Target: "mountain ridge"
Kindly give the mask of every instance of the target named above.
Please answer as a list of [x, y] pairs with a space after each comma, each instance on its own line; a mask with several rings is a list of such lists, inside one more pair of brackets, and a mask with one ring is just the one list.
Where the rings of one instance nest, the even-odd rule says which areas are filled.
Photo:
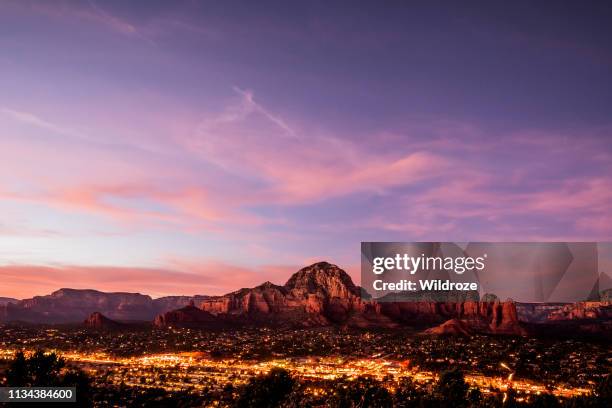
[[[353, 282], [350, 276], [338, 266], [327, 262], [318, 262], [301, 269], [291, 275], [283, 286], [268, 281], [251, 288], [243, 288], [218, 296], [169, 296], [155, 299], [139, 293], [119, 292], [107, 293], [92, 289], [78, 289], [62, 288], [46, 296], [37, 296], [0, 306], [0, 321], [19, 321], [41, 323], [81, 322], [95, 312], [108, 319], [118, 321], [141, 320], [151, 322], [158, 327], [180, 326], [199, 327], [219, 327], [253, 325], [310, 327], [335, 325], [343, 327], [388, 328], [403, 326], [426, 326], [432, 328], [431, 333], [463, 333], [524, 334], [515, 302], [501, 302], [492, 296], [480, 302], [477, 297], [457, 298], [453, 301], [423, 300], [381, 302], [362, 295], [363, 290]], [[590, 316], [594, 314], [568, 313], [569, 318]]]
[[6, 297], [0, 297], [0, 306], [5, 305], [9, 303], [15, 303], [19, 301], [18, 299]]
[[83, 289], [61, 288], [48, 295], [34, 297], [4, 304], [0, 304], [0, 321], [20, 321], [28, 323], [48, 323], [52, 324], [81, 322], [88, 318], [92, 313], [98, 312], [112, 320], [125, 321], [151, 321], [158, 315], [166, 311], [177, 309], [186, 305], [191, 301], [200, 302], [209, 297], [204, 295], [188, 296], [168, 296], [154, 299], [150, 296], [138, 293], [124, 292], [104, 292], [93, 289]]

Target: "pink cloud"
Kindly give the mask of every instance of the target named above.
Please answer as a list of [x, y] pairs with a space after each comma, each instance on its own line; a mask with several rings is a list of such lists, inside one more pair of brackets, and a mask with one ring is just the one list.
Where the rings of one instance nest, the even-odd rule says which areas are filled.
[[93, 1], [89, 0], [84, 4], [56, 3], [49, 4], [41, 3], [32, 4], [28, 7], [35, 12], [56, 18], [62, 18], [78, 20], [95, 23], [105, 27], [114, 32], [125, 35], [130, 35], [139, 36], [141, 35], [134, 25], [113, 15], [97, 6]]
[[258, 178], [266, 184], [259, 193], [249, 198], [254, 203], [299, 204], [309, 203], [359, 192], [381, 192], [392, 187], [410, 184], [437, 176], [448, 169], [452, 161], [442, 156], [423, 150], [397, 149], [394, 153], [382, 154], [377, 151], [371, 151], [347, 139], [309, 134], [306, 138], [282, 119], [272, 114], [256, 102], [252, 93], [240, 91], [238, 101], [216, 116], [209, 117], [202, 121], [193, 135], [178, 140], [205, 160], [215, 163], [228, 171]]
[[[230, 201], [229, 196], [213, 197], [206, 189], [199, 187], [191, 187], [165, 190], [145, 184], [119, 184], [117, 185], [88, 185], [72, 188], [57, 189], [42, 193], [20, 193], [0, 192], [0, 196], [4, 199], [37, 203], [65, 210], [109, 217], [124, 224], [149, 226], [153, 224], [161, 225], [166, 224], [184, 230], [222, 230], [224, 225], [256, 226], [264, 222], [260, 217], [240, 212], [237, 203]], [[158, 208], [147, 210], [142, 206], [148, 204]], [[140, 205], [130, 205], [131, 200]]]
[[[265, 239], [305, 239], [303, 230], [351, 230], [363, 235], [363, 229], [377, 230], [376, 236], [384, 238], [388, 232], [418, 237], [464, 235], [463, 223], [475, 219], [488, 222], [487, 234], [509, 236], [511, 230], [521, 237], [526, 233], [509, 220], [539, 214], [549, 223], [568, 219], [578, 231], [609, 231], [610, 183], [608, 177], [612, 157], [603, 141], [611, 129], [604, 127], [579, 131], [522, 130], [493, 137], [476, 124], [445, 120], [407, 124], [404, 132], [386, 132], [361, 139], [354, 135], [336, 135], [305, 128], [298, 121], [290, 120], [262, 105], [251, 92], [236, 88], [235, 102], [202, 120], [174, 114], [175, 108], [158, 118], [162, 136], [140, 135], [137, 145], [121, 142], [121, 137], [112, 135], [102, 144], [57, 121], [17, 110], [4, 111], [4, 118], [60, 135], [49, 144], [36, 138], [8, 138], [0, 142], [7, 172], [0, 176], [0, 195], [7, 200], [34, 202], [67, 212], [73, 211], [110, 218], [124, 225], [172, 231], [222, 233], [224, 238], [243, 241], [265, 234]], [[356, 193], [385, 201], [382, 211], [374, 207], [368, 219], [306, 225], [289, 211], [294, 207], [323, 206], [328, 199], [347, 200]], [[579, 174], [585, 156], [594, 164], [590, 174]], [[263, 229], [280, 225], [294, 229], [281, 232]]]
[[581, 210], [590, 212], [609, 211], [612, 200], [612, 179], [602, 178], [580, 178], [566, 180], [559, 189], [539, 192], [530, 195], [530, 199], [527, 204], [527, 208], [548, 213], [560, 213]]
[[196, 294], [219, 295], [246, 287], [252, 287], [267, 281], [282, 285], [300, 267], [295, 266], [270, 265], [258, 267], [245, 267], [207, 260], [202, 262], [192, 261], [174, 261], [166, 268], [150, 268], [103, 266], [83, 266], [69, 265], [49, 266], [27, 265], [12, 265], [0, 266], [0, 296], [23, 298], [49, 293], [60, 288], [67, 287], [81, 289], [93, 289], [111, 292], [117, 291], [138, 292], [156, 297], [168, 295], [191, 295]]

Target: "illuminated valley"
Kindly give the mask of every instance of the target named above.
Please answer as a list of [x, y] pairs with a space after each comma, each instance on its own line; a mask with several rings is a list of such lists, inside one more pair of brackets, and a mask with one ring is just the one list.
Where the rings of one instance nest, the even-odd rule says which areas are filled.
[[589, 394], [597, 382], [606, 375], [611, 366], [610, 351], [606, 344], [586, 343], [574, 340], [551, 342], [536, 339], [478, 336], [453, 338], [418, 336], [411, 332], [366, 331], [331, 329], [303, 330], [275, 330], [262, 328], [229, 332], [173, 328], [165, 330], [143, 329], [120, 332], [99, 332], [76, 328], [71, 329], [6, 327], [0, 345], [0, 358], [8, 362], [18, 349], [28, 352], [39, 349], [60, 354], [69, 364], [83, 369], [99, 387], [131, 387], [135, 389], [162, 389], [169, 393], [182, 392], [218, 395], [244, 386], [250, 379], [276, 368], [285, 369], [303, 385], [303, 391], [315, 397], [323, 397], [332, 390], [333, 381], [352, 381], [365, 377], [375, 379], [392, 393], [407, 377], [423, 392], [431, 390], [442, 371], [451, 367], [458, 367], [464, 372], [466, 383], [484, 394], [505, 396], [511, 388], [517, 401], [529, 400], [532, 396], [550, 393], [562, 399]]

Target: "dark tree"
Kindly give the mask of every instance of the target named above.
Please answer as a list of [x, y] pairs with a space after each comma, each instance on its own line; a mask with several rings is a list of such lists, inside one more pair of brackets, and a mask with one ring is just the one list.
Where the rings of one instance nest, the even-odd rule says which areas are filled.
[[65, 366], [65, 362], [54, 353], [46, 354], [40, 350], [35, 352], [32, 356], [26, 358], [23, 352], [18, 352], [13, 360], [9, 365], [6, 376], [8, 386], [18, 387], [37, 386], [57, 386], [60, 379], [60, 372]]
[[601, 406], [605, 406], [609, 407], [612, 406], [612, 375], [609, 373], [597, 386], [595, 390], [595, 395], [597, 399]]
[[536, 395], [533, 400], [531, 404], [532, 408], [560, 408], [561, 404], [555, 396], [551, 394], [546, 393], [544, 394]]
[[470, 389], [467, 395], [467, 400], [468, 402], [470, 407], [479, 407], [481, 404], [482, 399], [482, 395], [481, 391], [477, 388], [474, 388]]
[[235, 405], [240, 408], [247, 407], [268, 408], [277, 407], [289, 394], [292, 390], [295, 384], [295, 380], [291, 376], [286, 370], [278, 368], [274, 368], [266, 375], [256, 377], [252, 379], [242, 389]]
[[502, 397], [499, 395], [487, 395], [489, 396], [484, 396], [478, 404], [472, 407], [485, 408], [506, 408], [503, 402], [502, 401]]
[[410, 377], [404, 377], [400, 378], [398, 387], [395, 394], [395, 406], [399, 408], [408, 408], [419, 407], [421, 403], [422, 393], [418, 390], [416, 386]]
[[466, 406], [466, 400], [467, 392], [469, 387], [465, 382], [462, 371], [458, 369], [453, 369], [442, 373], [436, 386], [435, 393], [442, 403], [449, 406], [458, 407]]
[[372, 408], [376, 407], [384, 408], [393, 406], [393, 399], [389, 391], [385, 388], [375, 379], [368, 377], [359, 377], [353, 381], [339, 382], [336, 387], [334, 394], [330, 400], [330, 406], [340, 408], [350, 408], [354, 407], [367, 408]]
[[[566, 401], [564, 405], [563, 404], [564, 408], [604, 408], [598, 404], [596, 400], [593, 396], [577, 396]], [[606, 407], [608, 406], [610, 405], [606, 405]]]
[[25, 386], [28, 376], [28, 369], [26, 360], [25, 356], [23, 352], [19, 351], [16, 354], [14, 359], [10, 363], [8, 368], [6, 372], [6, 386]]
[[91, 396], [90, 381], [86, 374], [81, 370], [66, 366], [65, 360], [54, 353], [45, 353], [39, 350], [27, 357], [21, 352], [16, 353], [15, 357], [9, 364], [6, 374], [6, 385], [14, 387], [50, 386], [61, 387], [76, 387], [77, 406], [91, 406]]

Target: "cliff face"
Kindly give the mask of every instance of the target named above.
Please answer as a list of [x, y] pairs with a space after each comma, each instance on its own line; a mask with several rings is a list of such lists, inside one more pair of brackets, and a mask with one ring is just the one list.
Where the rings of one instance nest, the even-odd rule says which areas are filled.
[[133, 320], [151, 321], [157, 315], [166, 311], [177, 309], [186, 305], [193, 300], [200, 302], [207, 298], [203, 296], [190, 297], [182, 296], [176, 296], [153, 299], [149, 296], [136, 293], [126, 293], [122, 292], [108, 293], [93, 290], [61, 289], [46, 296], [39, 296], [10, 303], [0, 306], [0, 321], [21, 321], [33, 323], [64, 323], [81, 322], [94, 312], [99, 312], [111, 319], [128, 321]]
[[[202, 295], [196, 295], [194, 296], [167, 296], [159, 298], [153, 299], [152, 302], [153, 308], [156, 312], [156, 314], [177, 309], [191, 304], [199, 304], [210, 297]], [[148, 321], [153, 320], [151, 319], [147, 319]]]
[[48, 319], [54, 321], [67, 321], [82, 320], [88, 315], [97, 311], [109, 316], [113, 319], [124, 320], [137, 319], [145, 319], [154, 313], [152, 300], [149, 296], [131, 293], [105, 293], [93, 290], [60, 289], [47, 296], [39, 296], [19, 302], [16, 306], [29, 311], [42, 313]]
[[516, 307], [513, 302], [481, 302], [468, 301], [460, 303], [417, 302], [385, 303], [381, 305], [383, 313], [387, 314], [396, 320], [405, 323], [433, 323], [446, 322], [429, 332], [433, 333], [440, 332], [450, 334], [464, 334], [473, 332], [486, 333], [521, 334], [525, 333], [518, 322]]
[[520, 325], [518, 319], [515, 302], [503, 302], [501, 303], [493, 303], [493, 309], [494, 313], [489, 324], [489, 329], [491, 333], [500, 334], [509, 334], [522, 335], [526, 334], [525, 330]]
[[517, 320], [516, 309], [513, 302], [483, 302], [467, 301], [465, 302], [390, 302], [380, 303], [383, 313], [387, 314], [401, 320], [408, 322], [418, 321], [433, 322], [443, 319], [454, 318], [482, 318], [490, 320], [495, 319], [499, 319], [504, 316], [508, 319]]

